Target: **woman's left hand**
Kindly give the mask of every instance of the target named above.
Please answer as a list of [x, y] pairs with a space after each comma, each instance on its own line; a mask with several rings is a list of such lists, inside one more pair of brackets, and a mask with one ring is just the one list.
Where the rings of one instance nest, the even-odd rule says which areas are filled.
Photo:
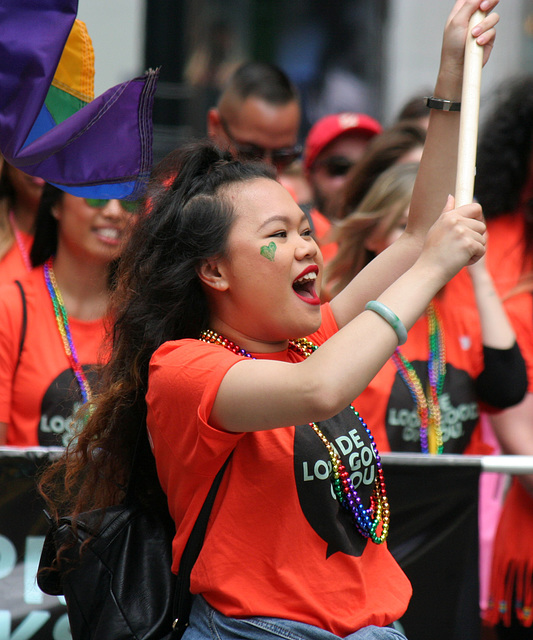
[[485, 12], [485, 17], [472, 29], [472, 36], [476, 38], [476, 42], [483, 47], [483, 65], [489, 59], [494, 43], [496, 35], [495, 27], [499, 20], [499, 15], [493, 11], [500, 0], [457, 0], [447, 20], [445, 29], [443, 42], [440, 73], [448, 72], [462, 79], [466, 39], [471, 18], [478, 9]]

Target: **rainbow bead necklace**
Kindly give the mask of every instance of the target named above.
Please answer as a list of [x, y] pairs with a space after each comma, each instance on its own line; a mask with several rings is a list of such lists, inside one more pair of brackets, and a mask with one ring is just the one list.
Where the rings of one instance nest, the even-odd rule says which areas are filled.
[[428, 363], [428, 390], [425, 394], [420, 379], [411, 363], [405, 358], [398, 347], [394, 352], [392, 359], [402, 379], [406, 385], [415, 404], [420, 422], [420, 440], [422, 453], [443, 454], [443, 444], [439, 398], [442, 393], [446, 369], [446, 360], [444, 338], [440, 318], [435, 306], [432, 302], [427, 310], [428, 332], [428, 346], [429, 350]]
[[53, 261], [50, 257], [44, 265], [44, 275], [47, 288], [51, 299], [58, 328], [68, 360], [78, 382], [84, 404], [91, 399], [91, 392], [89, 384], [80, 364], [75, 347], [70, 329], [68, 317], [61, 294], [55, 276], [53, 269]]
[[[377, 544], [383, 543], [388, 535], [390, 524], [390, 512], [381, 460], [375, 441], [367, 425], [356, 410], [350, 405], [355, 415], [359, 420], [367, 433], [375, 456], [377, 472], [369, 508], [365, 508], [345, 466], [336, 450], [315, 422], [308, 423], [324, 444], [328, 452], [332, 466], [331, 479], [335, 494], [340, 504], [351, 514], [357, 529], [362, 536], [370, 539]], [[202, 332], [199, 338], [203, 342], [220, 345], [238, 355], [249, 358], [256, 359], [252, 355], [231, 341], [210, 329]], [[318, 347], [306, 338], [301, 338], [289, 341], [289, 348], [306, 358], [310, 356]], [[380, 522], [382, 526], [380, 535], [377, 530]]]
[[27, 270], [31, 271], [32, 267], [28, 252], [26, 248], [25, 244], [20, 231], [17, 227], [13, 211], [9, 211], [9, 221], [17, 243], [22, 259]]

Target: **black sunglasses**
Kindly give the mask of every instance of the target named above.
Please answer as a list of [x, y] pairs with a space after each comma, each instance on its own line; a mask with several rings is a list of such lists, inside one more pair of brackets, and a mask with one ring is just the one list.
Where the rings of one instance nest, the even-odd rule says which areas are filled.
[[327, 172], [330, 177], [338, 177], [346, 175], [354, 165], [355, 163], [347, 158], [339, 156], [332, 156], [317, 163], [316, 167], [322, 167]]
[[236, 140], [230, 131], [227, 124], [221, 116], [220, 121], [222, 128], [236, 150], [239, 160], [244, 161], [263, 161], [269, 158], [274, 166], [279, 170], [284, 169], [301, 156], [302, 149], [300, 145], [289, 147], [274, 149], [267, 149], [251, 143], [242, 143]]

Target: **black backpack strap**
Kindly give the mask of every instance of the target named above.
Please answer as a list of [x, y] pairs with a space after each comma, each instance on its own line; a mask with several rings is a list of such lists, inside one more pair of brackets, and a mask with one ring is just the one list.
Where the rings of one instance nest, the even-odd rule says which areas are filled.
[[232, 455], [231, 453], [215, 478], [188, 540], [181, 558], [173, 608], [174, 612], [173, 637], [180, 638], [188, 626], [190, 612], [192, 604], [192, 596], [190, 592], [190, 574], [202, 548], [209, 518], [221, 481]]
[[21, 333], [20, 337], [18, 358], [15, 370], [17, 369], [19, 364], [25, 340], [27, 325], [27, 309], [25, 293], [22, 284], [18, 279], [14, 281], [18, 287], [20, 291], [22, 303], [22, 312], [23, 312]]

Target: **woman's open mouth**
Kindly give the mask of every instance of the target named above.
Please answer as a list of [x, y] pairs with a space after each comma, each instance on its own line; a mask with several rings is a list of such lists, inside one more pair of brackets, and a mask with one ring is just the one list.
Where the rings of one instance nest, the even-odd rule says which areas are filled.
[[315, 283], [318, 273], [318, 267], [312, 266], [304, 270], [304, 272], [295, 279], [292, 285], [293, 289], [298, 297], [306, 303], [314, 305], [320, 305], [320, 300], [315, 289]]

